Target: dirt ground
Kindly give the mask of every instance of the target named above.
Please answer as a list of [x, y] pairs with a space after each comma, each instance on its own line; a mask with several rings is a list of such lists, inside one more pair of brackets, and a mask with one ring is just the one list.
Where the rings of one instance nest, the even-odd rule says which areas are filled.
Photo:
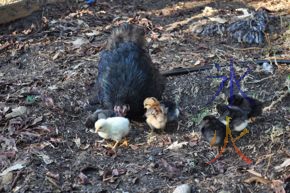
[[[272, 0], [268, 1], [190, 1], [166, 0], [154, 1], [150, 0], [112, 1], [99, 0], [96, 5], [88, 8], [84, 2], [50, 5], [28, 17], [0, 27], [0, 166], [1, 192], [96, 192], [165, 193], [172, 192], [177, 185], [187, 183], [193, 186], [192, 192], [245, 193], [290, 192], [290, 76], [289, 64], [273, 63], [274, 73], [268, 73], [252, 61], [264, 59], [289, 59], [290, 53], [289, 2]], [[164, 97], [178, 103], [181, 113], [177, 128], [175, 124], [165, 133], [148, 137], [148, 128], [144, 122], [132, 122], [132, 131], [128, 137], [129, 147], [119, 147], [116, 155], [103, 145], [100, 138], [84, 125], [86, 119], [92, 112], [87, 108], [88, 101], [96, 94], [95, 85], [99, 53], [113, 27], [124, 21], [146, 26], [148, 45], [153, 60], [159, 67], [162, 72], [178, 67], [210, 66], [210, 69], [183, 75], [167, 77], [168, 81]], [[216, 152], [200, 135], [198, 124], [202, 117], [208, 114], [216, 114], [215, 105], [224, 101], [229, 94], [228, 82], [213, 103], [207, 104], [219, 88], [220, 80], [207, 77], [217, 75], [230, 76], [229, 64], [231, 57], [234, 61], [235, 73], [239, 78], [250, 68], [250, 72], [241, 82], [241, 89], [248, 95], [264, 101], [267, 108], [255, 122], [247, 127], [250, 132], [236, 142], [237, 147], [251, 160], [251, 164], [245, 163], [234, 150], [233, 144], [229, 143], [227, 150], [217, 161], [209, 165], [204, 164], [215, 157]], [[228, 38], [219, 36], [207, 37], [196, 36], [192, 31], [192, 26], [200, 20], [206, 18], [204, 14], [205, 6], [217, 10], [217, 16], [232, 13], [238, 8], [256, 9], [262, 6], [267, 7], [272, 18], [267, 33], [267, 42], [262, 45], [249, 45], [238, 43]], [[176, 150], [168, 149], [175, 141], [185, 144]], [[222, 66], [220, 70], [216, 67], [215, 63]]]

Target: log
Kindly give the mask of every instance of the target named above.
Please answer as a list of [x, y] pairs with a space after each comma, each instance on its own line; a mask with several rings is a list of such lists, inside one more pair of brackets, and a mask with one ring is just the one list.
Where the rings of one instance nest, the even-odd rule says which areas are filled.
[[0, 24], [3, 24], [8, 23], [21, 18], [26, 17], [30, 15], [34, 12], [40, 10], [44, 5], [56, 3], [61, 3], [67, 1], [65, 0], [0, 0]]

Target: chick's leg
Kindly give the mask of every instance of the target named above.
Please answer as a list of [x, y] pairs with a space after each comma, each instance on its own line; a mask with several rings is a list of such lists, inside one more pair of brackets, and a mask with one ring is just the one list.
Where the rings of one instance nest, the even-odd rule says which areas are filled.
[[116, 142], [112, 148], [114, 150], [115, 150], [119, 142], [120, 141], [116, 141]]
[[162, 128], [161, 130], [161, 134], [166, 134], [165, 129], [166, 128]]
[[154, 127], [149, 123], [147, 121], [147, 123], [150, 128], [150, 130], [149, 135], [153, 135], [154, 131]]
[[120, 146], [120, 147], [123, 146], [128, 147], [128, 141], [126, 137], [123, 142]]

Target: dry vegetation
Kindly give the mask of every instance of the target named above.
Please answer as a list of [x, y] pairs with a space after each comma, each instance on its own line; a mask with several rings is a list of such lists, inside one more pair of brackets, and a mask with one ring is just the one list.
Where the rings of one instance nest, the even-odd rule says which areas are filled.
[[[260, 59], [289, 59], [289, 49], [290, 33], [287, 1], [191, 1], [185, 2], [176, 0], [112, 1], [100, 0], [94, 7], [87, 7], [84, 2], [71, 4], [67, 3], [48, 6], [26, 18], [0, 26], [0, 166], [1, 192], [98, 192], [163, 193], [172, 192], [177, 185], [185, 183], [191, 184], [194, 192], [245, 193], [290, 192], [290, 127], [289, 64], [273, 62], [273, 73], [268, 73], [253, 61]], [[83, 125], [90, 112], [87, 108], [88, 100], [97, 93], [94, 86], [97, 75], [98, 54], [113, 27], [125, 21], [144, 26], [147, 30], [148, 45], [153, 61], [159, 65], [161, 72], [178, 67], [208, 66], [209, 69], [184, 75], [168, 77], [168, 84], [163, 97], [176, 101], [179, 105], [182, 113], [178, 128], [169, 129], [166, 134], [157, 134], [152, 137], [146, 137], [149, 130], [144, 122], [133, 122], [133, 130], [129, 137], [129, 146], [119, 148], [116, 155], [101, 142], [99, 137]], [[216, 114], [215, 105], [229, 96], [229, 84], [227, 84], [220, 95], [208, 106], [207, 103], [219, 88], [220, 81], [206, 77], [214, 75], [229, 76], [229, 62], [232, 57], [235, 62], [235, 72], [239, 78], [248, 68], [252, 70], [242, 81], [241, 89], [248, 94], [265, 102], [265, 113], [247, 128], [251, 131], [235, 143], [240, 150], [254, 162], [246, 165], [237, 154], [231, 143], [222, 157], [209, 166], [204, 164], [214, 158], [215, 152], [200, 136], [197, 125], [201, 118], [208, 114]], [[271, 12], [272, 19], [267, 32], [267, 41], [262, 45], [251, 45], [239, 44], [229, 38], [219, 36], [209, 37], [200, 37], [192, 34], [192, 28], [197, 21], [234, 13], [236, 8], [257, 8], [265, 5]], [[204, 11], [206, 6], [218, 11], [209, 13]], [[220, 72], [213, 64], [221, 65]], [[174, 143], [177, 150], [171, 149]]]

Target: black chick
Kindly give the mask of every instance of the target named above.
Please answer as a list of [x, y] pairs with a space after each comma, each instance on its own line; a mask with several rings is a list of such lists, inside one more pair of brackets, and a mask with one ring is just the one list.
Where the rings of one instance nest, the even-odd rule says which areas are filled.
[[99, 101], [104, 105], [106, 109], [110, 109], [114, 110], [117, 116], [125, 116], [129, 118], [140, 118], [145, 112], [143, 106], [144, 99], [148, 97], [154, 97], [160, 100], [165, 86], [165, 79], [154, 65], [149, 54], [147, 49], [145, 47], [145, 33], [143, 29], [131, 24], [125, 23], [113, 31], [107, 42], [106, 49], [100, 53], [100, 59], [98, 67], [98, 71]]
[[214, 145], [220, 147], [224, 145], [224, 140], [226, 136], [226, 127], [223, 123], [213, 116], [212, 115], [208, 115], [203, 118], [199, 126], [199, 127], [201, 130], [201, 132], [206, 141], [210, 142], [211, 145]]
[[180, 114], [180, 112], [179, 108], [178, 108], [176, 103], [169, 101], [161, 101], [161, 102], [167, 109], [167, 120], [168, 122], [172, 122], [177, 121]]
[[226, 116], [231, 117], [229, 125], [230, 129], [237, 132], [240, 132], [246, 128], [248, 124], [248, 113], [250, 112], [245, 111], [240, 108], [236, 106], [230, 106], [223, 104], [218, 104], [216, 107], [217, 111], [221, 116], [220, 115], [219, 119], [225, 126], [226, 124]]
[[229, 104], [233, 106], [236, 106], [245, 111], [249, 112], [248, 114], [248, 118], [252, 120], [250, 121], [254, 121], [255, 117], [259, 116], [262, 114], [263, 108], [263, 103], [260, 101], [256, 99], [250, 97], [246, 97], [244, 98], [243, 96], [236, 94], [233, 95], [227, 99]]

